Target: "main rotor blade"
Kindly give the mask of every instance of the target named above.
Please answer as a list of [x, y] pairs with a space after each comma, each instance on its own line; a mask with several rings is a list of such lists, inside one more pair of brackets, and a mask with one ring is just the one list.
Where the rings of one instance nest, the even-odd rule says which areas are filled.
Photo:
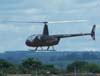
[[80, 22], [85, 22], [89, 20], [65, 20], [63, 21], [48, 21], [50, 22], [46, 21], [4, 21], [2, 22], [7, 22], [20, 23], [67, 23]]
[[57, 21], [47, 22], [50, 23], [68, 23], [79, 22], [84, 22], [89, 20], [66, 20], [64, 21]]
[[19, 23], [47, 23], [49, 22], [45, 22], [39, 21], [41, 22], [29, 21], [2, 21], [4, 22], [8, 22]]

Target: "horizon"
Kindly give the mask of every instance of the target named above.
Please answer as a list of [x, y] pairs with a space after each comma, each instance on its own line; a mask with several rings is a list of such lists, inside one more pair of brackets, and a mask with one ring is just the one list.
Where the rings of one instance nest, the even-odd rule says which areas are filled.
[[35, 51], [23, 50], [13, 50], [15, 51], [10, 50], [8, 51], [0, 52], [0, 53], [4, 53], [17, 52], [27, 52], [40, 53], [48, 53], [52, 52], [50, 53], [55, 52], [53, 53], [58, 52], [62, 53], [61, 52], [63, 53], [64, 52], [76, 52], [80, 53], [87, 52], [100, 52], [100, 51], [91, 51], [93, 50], [89, 51], [83, 51], [85, 50], [79, 51]]

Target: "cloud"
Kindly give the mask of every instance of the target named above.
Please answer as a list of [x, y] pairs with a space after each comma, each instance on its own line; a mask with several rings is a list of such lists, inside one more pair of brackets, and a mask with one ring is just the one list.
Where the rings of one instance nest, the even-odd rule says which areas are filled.
[[88, 48], [83, 49], [86, 51], [98, 51], [98, 49], [90, 47], [91, 48], [88, 47]]
[[4, 46], [0, 46], [0, 53], [4, 53], [5, 49]]
[[97, 24], [96, 28], [99, 30], [100, 30], [100, 24]]
[[[1, 45], [0, 48], [0, 52], [6, 51], [10, 51], [21, 50], [25, 50], [25, 37], [24, 36], [22, 37], [17, 36], [19, 37], [17, 37], [16, 35], [16, 38], [13, 37], [9, 38], [8, 36], [8, 39], [4, 38], [3, 40], [4, 42], [1, 42], [0, 45]], [[4, 41], [4, 40], [5, 40], [6, 41]], [[23, 48], [22, 49], [22, 47], [23, 47]]]
[[38, 9], [32, 8], [30, 8], [23, 11], [27, 14], [32, 14], [30, 15], [34, 14], [32, 15], [37, 14], [41, 13], [42, 12]]
[[88, 4], [88, 5], [92, 3], [99, 1], [97, 0], [87, 0], [89, 1], [81, 0], [75, 0], [74, 2], [78, 4]]
[[12, 25], [8, 24], [1, 24], [0, 27], [0, 31], [3, 32], [18, 32], [16, 33], [21, 32], [30, 31], [34, 31], [35, 30], [35, 26], [28, 26], [30, 27], [24, 26], [24, 29], [23, 26]]

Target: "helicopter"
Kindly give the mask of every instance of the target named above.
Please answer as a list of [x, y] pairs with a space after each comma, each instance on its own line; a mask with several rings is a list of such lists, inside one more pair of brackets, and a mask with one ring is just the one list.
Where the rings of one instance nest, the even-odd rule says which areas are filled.
[[[43, 23], [44, 24], [43, 33], [42, 34], [32, 35], [28, 37], [25, 43], [28, 47], [35, 47], [34, 51], [37, 51], [39, 46], [40, 48], [41, 46], [41, 50], [43, 50], [42, 46], [43, 47], [47, 47], [46, 51], [47, 50], [48, 51], [50, 47], [54, 48], [52, 49], [55, 50], [54, 46], [58, 44], [61, 38], [67, 38], [71, 37], [84, 36], [90, 35], [94, 41], [95, 39], [95, 31], [96, 25], [94, 24], [90, 33], [85, 33], [71, 34], [63, 34], [53, 35], [49, 35], [48, 24], [50, 22], [31, 22], [34, 23]], [[62, 21], [65, 22], [67, 21]]]
[[61, 38], [67, 38], [72, 37], [85, 36], [90, 35], [94, 41], [95, 39], [95, 31], [96, 25], [94, 24], [92, 28], [91, 32], [87, 33], [83, 33], [69, 34], [63, 34], [49, 35], [48, 24], [49, 23], [64, 23], [69, 22], [67, 23], [72, 22], [83, 22], [88, 20], [69, 20], [65, 21], [56, 21], [52, 22], [54, 21], [48, 22], [43, 22], [45, 21], [40, 22], [30, 21], [7, 21], [5, 22], [10, 22], [25, 23], [40, 23], [44, 24], [44, 26], [42, 34], [38, 34], [34, 35], [34, 34], [28, 37], [25, 42], [26, 46], [30, 47], [35, 48], [34, 50], [32, 49], [31, 51], [38, 51], [39, 46], [40, 47], [42, 51], [44, 49], [41, 47], [47, 47], [46, 51], [49, 51], [49, 48], [52, 47], [54, 52], [55, 50], [54, 46], [58, 44]]

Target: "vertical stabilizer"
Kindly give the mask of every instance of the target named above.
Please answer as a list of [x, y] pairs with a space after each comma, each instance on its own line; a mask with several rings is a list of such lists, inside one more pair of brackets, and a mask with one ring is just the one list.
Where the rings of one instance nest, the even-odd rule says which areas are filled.
[[94, 41], [95, 39], [95, 31], [96, 25], [93, 25], [92, 31], [91, 32], [91, 36]]

